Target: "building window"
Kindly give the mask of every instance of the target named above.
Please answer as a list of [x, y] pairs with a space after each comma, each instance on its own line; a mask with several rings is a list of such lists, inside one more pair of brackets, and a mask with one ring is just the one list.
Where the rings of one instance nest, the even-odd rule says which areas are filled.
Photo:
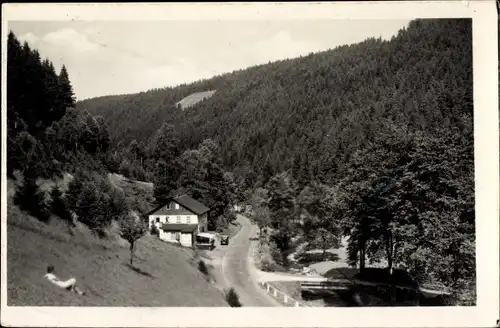
[[181, 223], [181, 217], [179, 216], [177, 216], [177, 223]]
[[168, 209], [171, 209], [170, 203], [167, 203], [166, 208], [166, 209], [170, 210]]
[[179, 204], [175, 204], [175, 209], [178, 210], [179, 208]]
[[160, 218], [158, 216], [156, 219], [157, 224], [158, 223], [160, 222]]
[[187, 223], [188, 224], [192, 223], [191, 222], [191, 220], [190, 216], [188, 216], [186, 217]]

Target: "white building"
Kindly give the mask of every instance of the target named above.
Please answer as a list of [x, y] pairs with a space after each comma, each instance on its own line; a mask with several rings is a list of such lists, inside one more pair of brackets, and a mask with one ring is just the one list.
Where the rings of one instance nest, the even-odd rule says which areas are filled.
[[158, 228], [159, 234], [159, 238], [165, 241], [180, 244], [187, 247], [193, 246], [196, 239], [196, 234], [207, 231], [208, 217], [209, 208], [187, 195], [184, 195], [179, 197], [168, 199], [166, 203], [160, 206], [148, 213], [149, 223], [150, 230], [154, 224]]

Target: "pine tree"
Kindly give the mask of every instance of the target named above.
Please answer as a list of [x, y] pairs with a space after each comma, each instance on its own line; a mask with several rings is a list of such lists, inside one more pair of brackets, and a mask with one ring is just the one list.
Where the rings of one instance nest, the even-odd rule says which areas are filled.
[[[229, 222], [228, 218], [221, 219], [227, 211], [231, 204], [230, 193], [230, 189], [224, 177], [224, 171], [222, 165], [222, 160], [219, 153], [219, 146], [212, 139], [205, 139], [198, 149], [202, 160], [204, 173], [206, 171], [205, 181], [204, 185], [206, 189], [204, 195], [200, 198], [205, 201], [211, 209], [209, 216], [210, 224], [220, 229], [226, 228], [226, 224]], [[221, 226], [217, 227], [217, 222], [224, 222], [222, 228]]]
[[23, 90], [23, 83], [25, 83], [22, 72], [23, 69], [21, 60], [22, 54], [22, 45], [11, 30], [8, 35], [7, 56], [7, 112], [8, 134], [10, 138], [17, 133], [17, 128], [16, 124], [21, 117], [20, 113], [23, 109], [21, 104], [22, 99], [21, 90]]
[[110, 143], [109, 128], [104, 119], [102, 116], [96, 116], [94, 118], [97, 124], [98, 128], [98, 150], [101, 152], [105, 152], [109, 149]]
[[157, 162], [155, 167], [154, 176], [154, 194], [158, 203], [161, 203], [165, 201], [177, 187], [177, 182], [180, 172], [177, 157], [179, 153], [179, 140], [173, 126], [165, 123], [160, 130], [159, 129], [154, 139], [154, 157]]
[[295, 204], [293, 183], [288, 173], [284, 172], [274, 176], [269, 182], [267, 189], [269, 191], [268, 195], [269, 195], [268, 205], [271, 217], [271, 227], [276, 231], [273, 237], [274, 237], [279, 249], [283, 252], [288, 249], [290, 240], [292, 236], [292, 229], [294, 225], [295, 214]]
[[65, 221], [71, 226], [73, 225], [72, 215], [68, 208], [63, 194], [60, 188], [56, 185], [51, 189], [50, 194], [51, 201], [50, 202], [50, 207], [53, 213], [60, 217], [61, 219]]
[[45, 101], [46, 110], [46, 114], [44, 117], [44, 124], [47, 126], [51, 124], [52, 122], [60, 120], [64, 116], [66, 108], [61, 106], [58, 101], [59, 95], [59, 89], [58, 76], [52, 63], [47, 59], [43, 61], [42, 65], [44, 77]]
[[315, 182], [304, 188], [298, 197], [298, 202], [304, 216], [304, 222], [306, 238], [310, 241], [311, 245], [316, 246], [323, 251], [323, 259], [325, 259], [326, 251], [330, 248], [340, 246], [341, 228], [341, 221], [344, 211], [342, 202], [337, 194], [339, 191], [321, 184]]
[[14, 203], [20, 207], [23, 210], [36, 217], [40, 220], [47, 223], [50, 218], [50, 212], [45, 199], [45, 192], [39, 189], [38, 185], [36, 183], [36, 176], [33, 172], [33, 169], [30, 168], [23, 171], [23, 183], [18, 187], [14, 196]]
[[[66, 106], [60, 104], [60, 97], [59, 78], [55, 72], [53, 65], [48, 59], [42, 59], [38, 51], [31, 48], [27, 42], [21, 45], [14, 33], [10, 32], [8, 38], [7, 78], [8, 82], [7, 92], [8, 140], [8, 173], [12, 176], [13, 170], [22, 168], [27, 164], [24, 157], [14, 150], [19, 147], [16, 143], [22, 134], [28, 134], [36, 140], [35, 152], [31, 159], [37, 162], [32, 168], [41, 175], [49, 177], [53, 174], [58, 174], [59, 169], [55, 159], [62, 159], [60, 144], [52, 140], [47, 140], [45, 132], [50, 126], [55, 131], [57, 123], [65, 114]], [[65, 68], [62, 77], [70, 87], [66, 69]], [[74, 106], [74, 98], [71, 105]]]
[[58, 77], [59, 87], [59, 101], [62, 109], [71, 108], [75, 107], [75, 98], [73, 90], [66, 67], [63, 65], [61, 69]]
[[172, 166], [168, 166], [164, 159], [157, 162], [154, 174], [154, 195], [157, 204], [163, 204], [167, 199], [173, 195], [178, 186], [177, 186], [175, 167], [172, 171]]

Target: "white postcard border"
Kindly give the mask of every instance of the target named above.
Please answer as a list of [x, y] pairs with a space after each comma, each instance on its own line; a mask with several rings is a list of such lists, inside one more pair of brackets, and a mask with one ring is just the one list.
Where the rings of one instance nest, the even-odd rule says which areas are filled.
[[[499, 302], [499, 178], [498, 70], [497, 19], [495, 1], [478, 1], [338, 3], [306, 4], [294, 3], [148, 4], [2, 4], [2, 113], [1, 256], [1, 322], [3, 326], [63, 327], [277, 327], [493, 327], [498, 316]], [[61, 20], [199, 20], [227, 19], [231, 20], [338, 19], [454, 18], [473, 17], [473, 42], [475, 155], [477, 242], [477, 307], [356, 308], [180, 308], [118, 307], [7, 307], [6, 193], [6, 121], [6, 44], [9, 20], [36, 20], [40, 21]]]

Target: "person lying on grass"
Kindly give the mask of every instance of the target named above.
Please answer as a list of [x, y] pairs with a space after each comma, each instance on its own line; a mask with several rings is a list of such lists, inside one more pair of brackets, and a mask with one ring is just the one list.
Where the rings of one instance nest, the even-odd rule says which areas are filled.
[[68, 290], [73, 291], [81, 295], [85, 295], [85, 292], [81, 291], [76, 285], [76, 280], [75, 278], [71, 278], [66, 281], [62, 281], [57, 278], [53, 273], [55, 269], [53, 265], [49, 265], [47, 268], [47, 274], [45, 274], [45, 277], [52, 283], [61, 288], [67, 289]]

